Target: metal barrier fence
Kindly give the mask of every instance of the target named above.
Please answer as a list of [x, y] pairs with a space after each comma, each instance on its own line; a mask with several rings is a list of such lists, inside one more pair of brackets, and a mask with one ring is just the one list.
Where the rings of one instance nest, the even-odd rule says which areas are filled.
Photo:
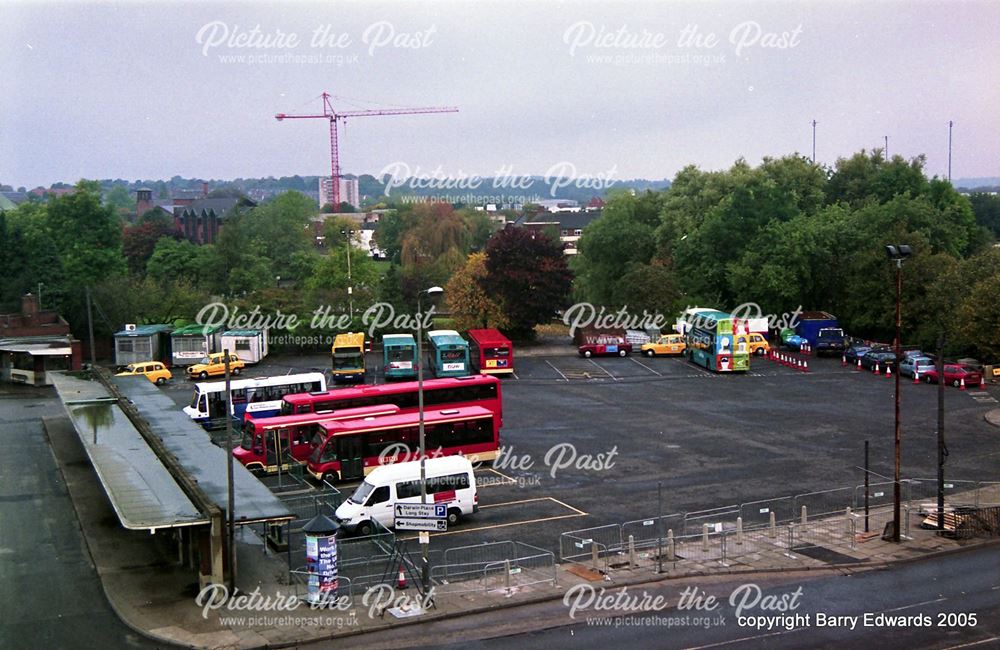
[[740, 514], [740, 506], [736, 504], [699, 511], [685, 513], [683, 532], [686, 535], [700, 533], [705, 523], [716, 532], [721, 532], [728, 527], [735, 527], [735, 520]]
[[[954, 507], [961, 506], [977, 507], [979, 501], [980, 483], [976, 481], [958, 480], [946, 480], [943, 484], [943, 490], [944, 498], [948, 506]], [[918, 507], [928, 503], [936, 511], [937, 505], [938, 479], [917, 478], [911, 480], [911, 497]]]
[[443, 553], [443, 564], [431, 565], [431, 581], [437, 593], [455, 593], [493, 590], [499, 588], [508, 589], [547, 582], [554, 585], [556, 581], [556, 568], [555, 555], [549, 551], [516, 541], [505, 541], [448, 549]]
[[825, 516], [845, 512], [847, 507], [857, 508], [854, 499], [855, 487], [844, 487], [801, 494], [794, 496], [792, 508], [795, 520], [799, 520], [802, 507], [806, 508], [807, 516]]
[[668, 531], [679, 532], [684, 528], [684, 513], [676, 513], [662, 516], [625, 522], [621, 527], [620, 535], [623, 548], [627, 549], [631, 538], [633, 544], [631, 548], [638, 551], [654, 548], [659, 544], [666, 544]]
[[[618, 523], [603, 526], [566, 532], [560, 535], [559, 542], [560, 562], [578, 562], [587, 563], [595, 558], [605, 558], [604, 566], [607, 564], [606, 558], [611, 554], [623, 552], [622, 528]], [[598, 566], [593, 567], [599, 571]]]
[[773, 513], [776, 523], [791, 521], [795, 516], [793, 497], [787, 496], [745, 503], [739, 506], [739, 514], [745, 526], [760, 524], [769, 524]]

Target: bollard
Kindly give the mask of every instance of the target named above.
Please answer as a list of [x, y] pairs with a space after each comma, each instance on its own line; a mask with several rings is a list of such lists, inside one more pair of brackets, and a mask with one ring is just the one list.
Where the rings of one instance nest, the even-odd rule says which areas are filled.
[[634, 535], [629, 535], [628, 542], [629, 556], [629, 560], [630, 566], [634, 567], [638, 565], [636, 558], [634, 539]]
[[510, 580], [511, 572], [510, 561], [508, 558], [505, 562], [505, 587], [507, 594], [511, 593], [511, 587]]
[[807, 507], [806, 505], [802, 505], [801, 510], [800, 520], [802, 524], [806, 524], [807, 522]]
[[736, 545], [743, 545], [743, 522], [742, 517], [737, 517], [736, 524]]
[[708, 552], [709, 548], [709, 526], [706, 522], [704, 525], [703, 523], [702, 543], [703, 551]]
[[845, 519], [846, 530], [845, 532], [849, 534], [851, 533], [853, 516], [851, 507], [847, 507], [846, 510], [846, 521]]
[[672, 529], [668, 529], [667, 534], [667, 557], [669, 561], [676, 561], [675, 548], [675, 543], [673, 531]]
[[600, 571], [599, 564], [599, 551], [596, 542], [591, 541], [591, 547], [592, 551], [591, 551], [593, 567], [595, 571]]
[[776, 518], [775, 514], [772, 510], [769, 515], [769, 535], [772, 539], [776, 537]]

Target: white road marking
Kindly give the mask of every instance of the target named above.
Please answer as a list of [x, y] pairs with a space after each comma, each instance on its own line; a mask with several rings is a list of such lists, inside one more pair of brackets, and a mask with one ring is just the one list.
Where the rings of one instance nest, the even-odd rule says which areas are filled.
[[662, 374], [653, 369], [641, 362], [632, 357], [627, 357], [632, 361], [645, 368], [654, 374], [658, 376], [663, 376]]
[[615, 376], [598, 364], [592, 359], [588, 358], [587, 360], [596, 367], [600, 369], [603, 373], [612, 378], [613, 380], [618, 381], [619, 378]]
[[569, 379], [557, 368], [550, 362], [547, 360], [545, 360], [546, 365], [547, 364], [561, 376], [565, 381], [569, 381]]

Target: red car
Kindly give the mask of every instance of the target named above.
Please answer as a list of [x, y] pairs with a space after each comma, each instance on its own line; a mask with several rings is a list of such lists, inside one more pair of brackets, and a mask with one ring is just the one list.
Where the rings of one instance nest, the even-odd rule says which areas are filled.
[[578, 351], [580, 356], [588, 358], [594, 356], [607, 355], [625, 357], [632, 351], [632, 345], [629, 343], [618, 343], [614, 344], [586, 344], [579, 346]]
[[[945, 382], [954, 386], [959, 387], [963, 378], [966, 387], [978, 387], [981, 381], [981, 374], [980, 372], [967, 367], [955, 364], [946, 364], [944, 367], [944, 374]], [[938, 383], [938, 370], [936, 366], [926, 370], [922, 374], [927, 383]]]

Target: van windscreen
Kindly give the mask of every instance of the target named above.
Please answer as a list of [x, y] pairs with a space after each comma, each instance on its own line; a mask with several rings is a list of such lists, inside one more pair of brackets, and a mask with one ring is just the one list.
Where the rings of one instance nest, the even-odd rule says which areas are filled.
[[367, 498], [374, 488], [375, 487], [366, 481], [361, 483], [348, 500], [353, 503], [358, 504], [364, 504]]

